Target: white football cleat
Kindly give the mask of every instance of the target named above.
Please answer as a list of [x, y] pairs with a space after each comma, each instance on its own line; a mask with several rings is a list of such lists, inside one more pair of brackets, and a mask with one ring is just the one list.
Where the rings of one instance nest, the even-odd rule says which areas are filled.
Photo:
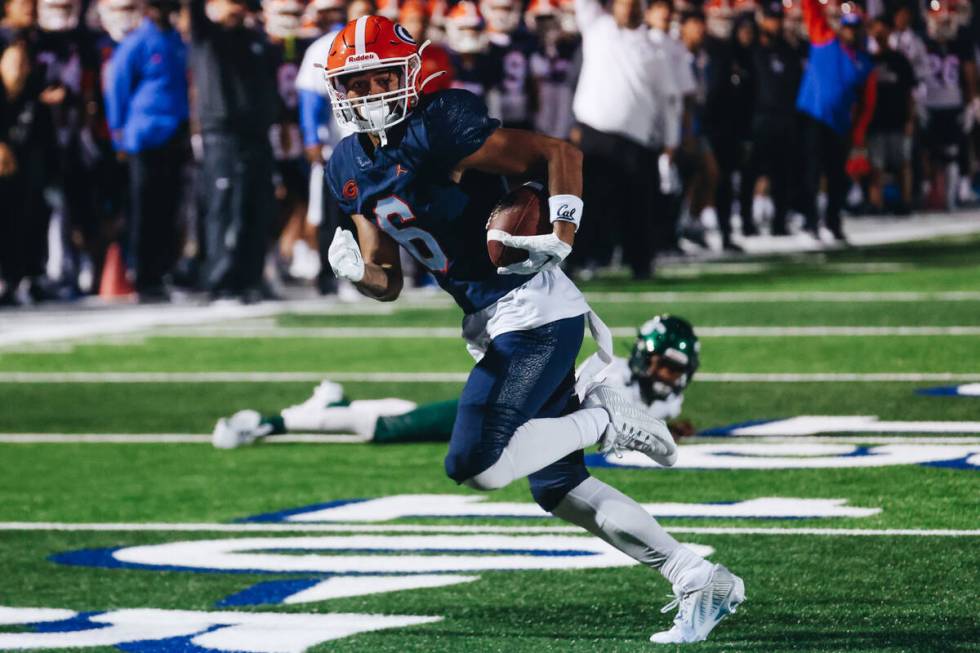
[[253, 410], [242, 410], [227, 418], [219, 419], [212, 434], [212, 443], [215, 448], [222, 449], [233, 449], [252, 444], [258, 439], [270, 434], [273, 429], [272, 424], [262, 423], [260, 413]]
[[603, 407], [610, 416], [610, 423], [600, 441], [599, 448], [601, 453], [615, 452], [619, 456], [623, 450], [633, 450], [643, 453], [662, 466], [669, 467], [677, 462], [677, 448], [669, 429], [664, 421], [654, 418], [646, 408], [612, 386], [600, 384], [588, 392], [583, 403], [586, 408]]
[[704, 641], [712, 630], [724, 617], [735, 612], [737, 607], [745, 600], [744, 582], [722, 565], [714, 565], [706, 582], [693, 588], [683, 588], [678, 585], [674, 586], [675, 598], [660, 611], [665, 613], [677, 607], [678, 611], [671, 629], [653, 634], [650, 638], [651, 642], [659, 644], [678, 644]]
[[342, 401], [344, 396], [343, 386], [341, 384], [325, 379], [315, 388], [312, 396], [307, 402], [314, 403], [320, 408], [324, 408]]
[[318, 384], [314, 389], [310, 397], [301, 403], [284, 409], [281, 414], [285, 415], [291, 413], [294, 415], [307, 414], [315, 415], [324, 409], [340, 403], [344, 397], [343, 385], [326, 379]]

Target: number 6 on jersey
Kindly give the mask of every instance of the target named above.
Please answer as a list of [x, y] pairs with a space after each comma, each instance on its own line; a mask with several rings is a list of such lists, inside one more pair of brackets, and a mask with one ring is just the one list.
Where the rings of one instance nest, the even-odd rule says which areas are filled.
[[429, 233], [415, 226], [410, 225], [416, 218], [411, 208], [400, 198], [393, 194], [378, 201], [374, 210], [378, 226], [409, 251], [413, 257], [431, 271], [445, 273], [448, 267], [448, 259], [433, 236]]

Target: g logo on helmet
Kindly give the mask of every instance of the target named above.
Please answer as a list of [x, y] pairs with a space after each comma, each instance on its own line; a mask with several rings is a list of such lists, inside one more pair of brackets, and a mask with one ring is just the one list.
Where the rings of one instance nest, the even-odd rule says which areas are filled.
[[399, 24], [394, 24], [394, 32], [397, 37], [401, 40], [405, 42], [413, 45], [417, 45], [417, 43], [408, 31], [403, 26]]

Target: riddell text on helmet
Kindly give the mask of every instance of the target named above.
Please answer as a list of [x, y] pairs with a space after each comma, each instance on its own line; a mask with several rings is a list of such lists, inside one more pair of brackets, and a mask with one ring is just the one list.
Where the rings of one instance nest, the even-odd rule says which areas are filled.
[[360, 54], [356, 55], [352, 55], [347, 58], [347, 64], [361, 63], [367, 61], [379, 60], [377, 54], [371, 52], [369, 53]]

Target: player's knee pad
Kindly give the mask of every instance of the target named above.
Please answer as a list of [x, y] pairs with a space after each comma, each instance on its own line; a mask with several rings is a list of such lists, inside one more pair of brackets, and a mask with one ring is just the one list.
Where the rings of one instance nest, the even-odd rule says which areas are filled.
[[491, 491], [503, 488], [514, 480], [513, 466], [505, 463], [508, 462], [501, 458], [487, 469], [465, 480], [464, 484], [474, 489], [482, 491]]
[[590, 477], [584, 466], [580, 469], [574, 468], [548, 478], [540, 478], [541, 474], [532, 475], [529, 479], [530, 491], [535, 502], [547, 512], [552, 512], [570, 492]]
[[[501, 455], [514, 433], [527, 419], [517, 410], [501, 404], [491, 404], [486, 407], [486, 414], [483, 420], [480, 436], [469, 446], [451, 452], [445, 459], [445, 469], [448, 476], [458, 482], [468, 481], [493, 467], [500, 459]], [[496, 473], [492, 473], [488, 477], [497, 478]], [[484, 489], [497, 489], [494, 487], [488, 487]]]

